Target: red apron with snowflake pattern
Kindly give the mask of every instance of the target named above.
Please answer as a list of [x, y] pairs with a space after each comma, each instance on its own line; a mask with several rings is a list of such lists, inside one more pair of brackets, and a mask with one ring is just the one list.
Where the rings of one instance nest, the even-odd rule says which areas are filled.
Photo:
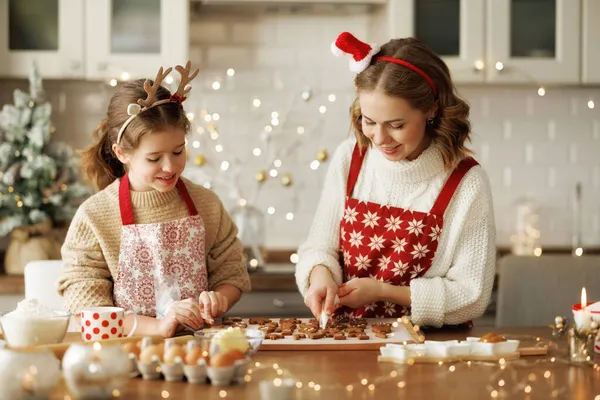
[[[478, 164], [473, 158], [467, 158], [461, 161], [451, 174], [439, 194], [430, 212], [421, 212], [363, 201], [351, 197], [356, 182], [367, 150], [361, 152], [357, 144], [353, 152], [348, 179], [344, 214], [340, 226], [340, 262], [343, 266], [344, 282], [356, 278], [370, 278], [398, 286], [408, 286], [411, 280], [423, 276], [431, 266], [443, 226], [443, 215], [458, 185], [469, 169]], [[377, 302], [353, 310], [345, 306], [338, 309], [337, 313], [355, 317], [374, 318], [394, 318], [410, 314], [410, 309], [390, 302]]]
[[[120, 251], [117, 277], [114, 281], [113, 297], [116, 305], [143, 315], [154, 317], [166, 313], [169, 303], [189, 298], [198, 299], [199, 295], [209, 287], [205, 259], [205, 227], [202, 219], [199, 215], [183, 181], [179, 179], [176, 185], [178, 192], [183, 199], [189, 213], [188, 217], [167, 222], [146, 224], [135, 224], [131, 201], [128, 174], [121, 179], [119, 190], [119, 199], [122, 224]], [[159, 309], [164, 307], [164, 313]]]

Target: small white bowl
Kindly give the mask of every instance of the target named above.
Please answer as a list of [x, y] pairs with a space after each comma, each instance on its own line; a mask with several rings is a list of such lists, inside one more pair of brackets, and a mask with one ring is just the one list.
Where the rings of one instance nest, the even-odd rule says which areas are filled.
[[517, 340], [508, 340], [504, 342], [491, 343], [485, 342], [479, 342], [480, 338], [472, 337], [467, 337], [466, 342], [471, 345], [471, 354], [478, 355], [504, 355], [511, 354], [517, 352], [518, 347], [520, 342]]
[[14, 312], [0, 313], [0, 329], [3, 333], [5, 339], [10, 347], [25, 347], [61, 343], [65, 337], [71, 316], [68, 312], [53, 310], [53, 316], [46, 317], [42, 316], [35, 316], [25, 317]]

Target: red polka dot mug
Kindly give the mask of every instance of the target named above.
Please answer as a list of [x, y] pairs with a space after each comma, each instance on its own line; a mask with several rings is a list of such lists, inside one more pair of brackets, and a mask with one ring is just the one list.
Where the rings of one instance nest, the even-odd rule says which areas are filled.
[[126, 311], [120, 307], [92, 307], [90, 308], [85, 308], [81, 310], [81, 327], [82, 339], [86, 341], [92, 341], [108, 339], [120, 338], [124, 336], [124, 320], [126, 315], [133, 315], [134, 323], [132, 328], [127, 337], [133, 336], [137, 328], [137, 315], [132, 311]]

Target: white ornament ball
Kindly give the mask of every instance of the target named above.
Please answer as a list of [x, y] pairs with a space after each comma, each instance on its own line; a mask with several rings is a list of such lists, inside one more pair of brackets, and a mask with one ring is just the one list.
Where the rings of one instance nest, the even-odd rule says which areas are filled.
[[555, 322], [558, 326], [558, 324], [562, 324], [564, 322], [562, 317], [558, 316], [555, 318]]

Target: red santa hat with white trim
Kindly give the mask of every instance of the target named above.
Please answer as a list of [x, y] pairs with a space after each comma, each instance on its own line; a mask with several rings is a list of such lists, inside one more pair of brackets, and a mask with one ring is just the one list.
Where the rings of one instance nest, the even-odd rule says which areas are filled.
[[338, 37], [335, 42], [332, 43], [331, 48], [332, 53], [339, 57], [345, 54], [352, 56], [349, 62], [349, 67], [352, 72], [359, 73], [363, 71], [370, 65], [372, 57], [379, 52], [380, 47], [362, 42], [349, 32], [343, 32]]

